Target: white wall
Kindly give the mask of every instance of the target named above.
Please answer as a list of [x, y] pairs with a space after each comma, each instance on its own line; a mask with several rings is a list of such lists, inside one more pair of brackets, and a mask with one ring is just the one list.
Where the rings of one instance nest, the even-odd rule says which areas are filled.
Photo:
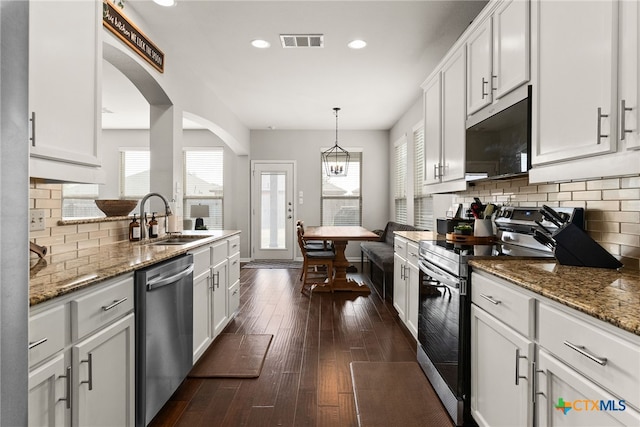
[[[296, 190], [304, 192], [304, 204], [296, 206], [295, 218], [304, 220], [307, 226], [320, 225], [321, 150], [333, 146], [335, 139], [335, 130], [252, 130], [251, 135], [251, 160], [293, 160], [297, 162]], [[369, 229], [382, 229], [389, 219], [388, 201], [389, 197], [388, 183], [389, 179], [388, 145], [389, 137], [388, 131], [368, 131], [339, 131], [339, 145], [346, 149], [361, 149], [363, 158], [362, 181], [362, 225]], [[347, 248], [347, 256], [359, 260], [359, 244], [352, 243]]]

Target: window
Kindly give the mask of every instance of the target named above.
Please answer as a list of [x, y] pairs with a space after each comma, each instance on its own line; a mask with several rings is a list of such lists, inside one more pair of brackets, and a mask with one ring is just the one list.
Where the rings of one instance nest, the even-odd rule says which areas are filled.
[[130, 199], [140, 199], [150, 192], [150, 152], [147, 150], [122, 150], [120, 153], [120, 197]]
[[403, 137], [401, 140], [397, 141], [394, 147], [395, 172], [394, 187], [395, 213], [395, 221], [399, 223], [406, 224], [407, 222], [407, 193], [406, 189], [407, 185], [407, 145], [406, 138]]
[[433, 200], [431, 195], [424, 192], [423, 187], [424, 157], [424, 127], [422, 125], [413, 132], [414, 154], [414, 208], [414, 225], [420, 229], [432, 230], [434, 222], [433, 215]]
[[105, 215], [96, 207], [94, 200], [99, 198], [98, 184], [62, 184], [62, 218], [78, 218], [101, 217]]
[[205, 226], [209, 229], [223, 229], [223, 192], [224, 152], [222, 148], [185, 150], [184, 155], [184, 218], [192, 218], [191, 213], [191, 207], [195, 205], [208, 206], [209, 216], [203, 218]]
[[335, 177], [330, 177], [326, 176], [324, 167], [321, 167], [321, 225], [361, 225], [361, 176], [362, 152], [350, 152], [350, 157], [347, 176]]

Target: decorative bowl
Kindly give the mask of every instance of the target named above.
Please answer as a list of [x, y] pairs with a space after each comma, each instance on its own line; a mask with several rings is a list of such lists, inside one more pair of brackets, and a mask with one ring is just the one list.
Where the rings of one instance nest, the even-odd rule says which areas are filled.
[[97, 206], [107, 217], [124, 216], [128, 216], [131, 212], [136, 206], [138, 202], [137, 200], [111, 199], [99, 199], [94, 201]]

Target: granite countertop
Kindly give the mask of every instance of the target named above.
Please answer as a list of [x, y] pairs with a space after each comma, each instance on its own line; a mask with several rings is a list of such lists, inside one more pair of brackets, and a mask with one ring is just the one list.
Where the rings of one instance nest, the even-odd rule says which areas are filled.
[[[414, 242], [418, 242], [421, 240], [437, 240], [438, 234], [434, 231], [394, 231], [395, 235], [405, 238]], [[440, 238], [444, 238], [441, 235]]]
[[32, 306], [49, 300], [87, 287], [119, 275], [140, 269], [185, 253], [197, 247], [240, 233], [240, 230], [209, 230], [184, 232], [180, 235], [193, 238], [193, 242], [182, 245], [150, 245], [145, 243], [162, 240], [162, 238], [152, 239], [144, 243], [136, 242], [121, 242], [80, 251], [74, 252], [72, 257], [62, 259], [54, 263], [49, 255], [37, 261], [33, 260], [30, 270], [29, 304]]
[[617, 270], [559, 265], [555, 261], [523, 259], [473, 259], [468, 262], [474, 269], [483, 270], [550, 299], [599, 319], [636, 335], [640, 335], [640, 272], [633, 270]]

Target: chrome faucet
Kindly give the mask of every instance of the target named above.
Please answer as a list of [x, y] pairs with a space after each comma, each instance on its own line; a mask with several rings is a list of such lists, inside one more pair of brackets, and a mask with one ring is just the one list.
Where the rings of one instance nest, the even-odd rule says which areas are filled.
[[[158, 193], [153, 192], [149, 193], [142, 198], [140, 202], [140, 221], [143, 222], [144, 206], [146, 202], [150, 197], [155, 196], [159, 197], [164, 202], [165, 206], [165, 234], [168, 230], [168, 216], [172, 214], [169, 203], [165, 197]], [[145, 238], [146, 228], [146, 223], [143, 223], [141, 229], [141, 240]]]

